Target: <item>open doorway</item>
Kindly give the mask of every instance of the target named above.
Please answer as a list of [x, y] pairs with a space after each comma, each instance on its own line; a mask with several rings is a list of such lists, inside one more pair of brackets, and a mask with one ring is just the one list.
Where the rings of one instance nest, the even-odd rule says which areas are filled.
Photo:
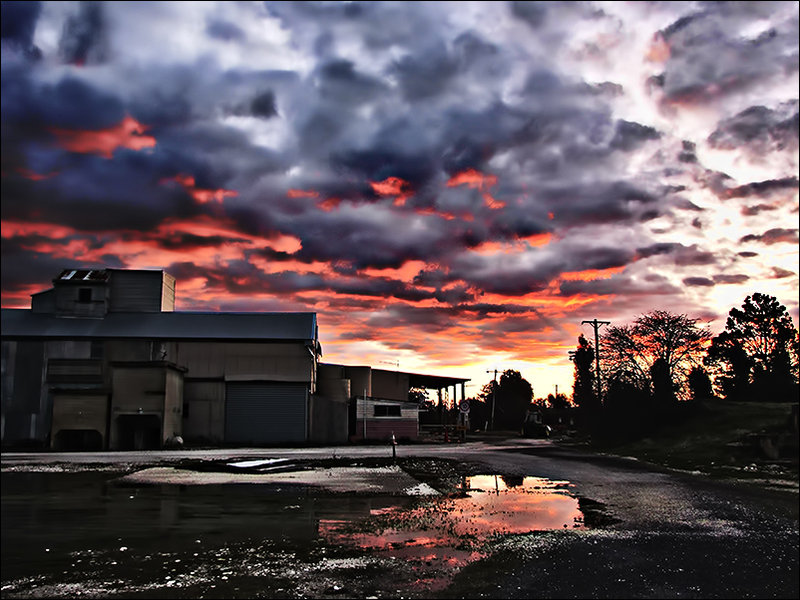
[[120, 415], [117, 419], [117, 449], [124, 450], [144, 450], [159, 449], [161, 445], [161, 418], [157, 415], [136, 415]]

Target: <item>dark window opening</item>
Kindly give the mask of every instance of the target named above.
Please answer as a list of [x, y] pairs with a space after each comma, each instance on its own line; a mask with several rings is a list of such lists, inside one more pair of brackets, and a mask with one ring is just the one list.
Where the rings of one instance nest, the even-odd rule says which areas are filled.
[[401, 407], [396, 405], [376, 405], [374, 408], [374, 417], [401, 417]]
[[103, 358], [104, 348], [104, 344], [102, 341], [94, 340], [90, 344], [90, 358], [97, 359]]
[[78, 291], [78, 303], [91, 303], [92, 299], [92, 292], [91, 288], [80, 288]]

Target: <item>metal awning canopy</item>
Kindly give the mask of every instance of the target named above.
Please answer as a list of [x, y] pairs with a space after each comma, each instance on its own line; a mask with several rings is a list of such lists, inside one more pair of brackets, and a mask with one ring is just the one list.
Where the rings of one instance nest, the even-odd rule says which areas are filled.
[[441, 389], [465, 383], [471, 379], [463, 378], [451, 377], [413, 373], [407, 373], [409, 377], [409, 383], [410, 387], [429, 389]]

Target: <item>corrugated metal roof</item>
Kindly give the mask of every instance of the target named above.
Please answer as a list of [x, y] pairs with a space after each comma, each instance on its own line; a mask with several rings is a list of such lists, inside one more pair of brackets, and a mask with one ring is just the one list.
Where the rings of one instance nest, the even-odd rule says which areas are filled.
[[34, 313], [28, 309], [2, 309], [2, 335], [3, 339], [22, 338], [112, 338], [185, 340], [190, 339], [249, 340], [316, 340], [316, 313], [227, 313], [205, 312], [117, 313], [110, 313], [101, 319], [56, 317], [50, 314]]

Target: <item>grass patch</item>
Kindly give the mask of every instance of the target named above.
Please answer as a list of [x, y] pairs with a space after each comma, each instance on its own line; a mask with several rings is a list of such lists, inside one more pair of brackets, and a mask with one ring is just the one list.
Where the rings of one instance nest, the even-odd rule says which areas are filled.
[[[797, 433], [789, 427], [792, 405], [787, 403], [751, 402], [732, 402], [717, 400], [706, 402], [678, 421], [659, 426], [643, 437], [616, 444], [607, 440], [600, 448], [617, 454], [633, 456], [646, 461], [671, 467], [728, 476], [761, 477], [768, 475], [798, 480], [798, 456]], [[773, 444], [773, 451], [765, 451], [764, 444]]]

